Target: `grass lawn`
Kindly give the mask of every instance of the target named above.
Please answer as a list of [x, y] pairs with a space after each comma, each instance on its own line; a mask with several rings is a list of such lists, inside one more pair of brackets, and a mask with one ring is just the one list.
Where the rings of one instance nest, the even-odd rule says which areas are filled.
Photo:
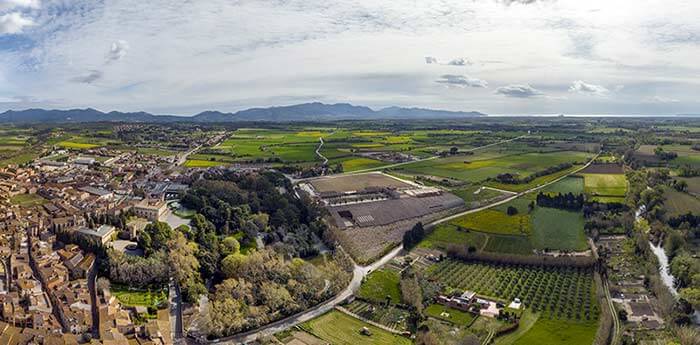
[[456, 226], [448, 224], [440, 224], [434, 228], [432, 232], [425, 237], [423, 241], [419, 244], [420, 247], [444, 250], [446, 250], [450, 244], [457, 244], [471, 246], [478, 248], [482, 248], [487, 240], [488, 235], [479, 232], [462, 230]]
[[[470, 313], [465, 312], [445, 306], [438, 304], [432, 304], [425, 309], [425, 314], [432, 317], [443, 320], [462, 326], [468, 326], [478, 317]], [[446, 316], [441, 315], [443, 312], [449, 315]]]
[[48, 202], [46, 199], [37, 194], [18, 194], [10, 198], [10, 202], [14, 205], [18, 205], [24, 207], [30, 207], [35, 206], [42, 205]]
[[168, 296], [167, 290], [163, 289], [157, 290], [150, 290], [130, 289], [129, 287], [115, 284], [112, 284], [110, 290], [113, 296], [114, 296], [123, 304], [129, 306], [141, 306], [157, 308], [161, 304], [167, 302]]
[[584, 189], [587, 194], [594, 197], [624, 197], [627, 190], [627, 182], [624, 174], [582, 174], [584, 178]]
[[533, 212], [531, 217], [533, 230], [531, 239], [534, 247], [538, 249], [552, 249], [574, 251], [582, 251], [588, 248], [586, 237], [584, 233], [584, 220], [581, 212], [576, 212], [561, 210], [553, 208], [537, 207]]
[[397, 304], [401, 302], [401, 294], [399, 284], [400, 278], [397, 272], [390, 270], [378, 270], [371, 273], [362, 284], [358, 293], [358, 296], [369, 300], [381, 303], [385, 301], [387, 296], [390, 296], [392, 303]]
[[598, 325], [598, 321], [582, 322], [568, 321], [559, 319], [549, 320], [551, 319], [541, 317], [535, 323], [526, 333], [516, 340], [513, 344], [518, 345], [544, 344], [553, 345], [590, 345], [594, 340]]
[[[391, 344], [408, 345], [412, 343], [410, 339], [397, 335], [393, 334], [337, 311], [332, 311], [319, 317], [302, 324], [301, 328], [309, 333], [330, 343], [336, 345], [384, 344]], [[360, 334], [360, 331], [363, 327], [367, 327], [372, 334], [368, 336]]]

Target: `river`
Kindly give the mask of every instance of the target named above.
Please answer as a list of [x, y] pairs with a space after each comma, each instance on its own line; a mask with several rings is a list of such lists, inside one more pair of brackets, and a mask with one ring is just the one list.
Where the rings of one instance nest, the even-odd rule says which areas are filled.
[[[658, 263], [658, 267], [661, 279], [663, 284], [667, 286], [672, 295], [676, 298], [678, 298], [679, 294], [677, 289], [675, 285], [675, 278], [670, 272], [670, 265], [667, 254], [661, 244], [656, 245], [650, 241], [649, 242], [650, 247], [653, 253], [657, 257]], [[695, 310], [692, 319], [694, 324], [700, 325], [700, 310]], [[637, 215], [638, 220], [639, 218], [640, 212], [638, 210]]]

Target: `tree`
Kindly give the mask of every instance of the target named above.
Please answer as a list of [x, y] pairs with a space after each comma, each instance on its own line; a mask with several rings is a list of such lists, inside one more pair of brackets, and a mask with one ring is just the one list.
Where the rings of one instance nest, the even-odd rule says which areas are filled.
[[450, 148], [450, 154], [453, 155], [457, 154], [459, 150], [459, 148], [454, 146]]
[[227, 256], [231, 254], [235, 254], [239, 253], [240, 249], [240, 244], [236, 238], [232, 236], [229, 236], [224, 239], [221, 243], [222, 251], [222, 255]]
[[144, 250], [147, 256], [148, 256], [155, 252], [166, 248], [168, 242], [173, 236], [173, 232], [171, 228], [167, 223], [157, 221], [147, 225], [144, 229], [139, 239], [138, 243]]
[[513, 216], [518, 214], [518, 209], [513, 206], [508, 206], [507, 210], [507, 214], [510, 216]]
[[227, 256], [222, 260], [221, 267], [222, 272], [224, 276], [228, 278], [237, 277], [239, 269], [241, 268], [246, 261], [246, 257], [239, 253], [234, 253], [236, 254], [231, 254]]

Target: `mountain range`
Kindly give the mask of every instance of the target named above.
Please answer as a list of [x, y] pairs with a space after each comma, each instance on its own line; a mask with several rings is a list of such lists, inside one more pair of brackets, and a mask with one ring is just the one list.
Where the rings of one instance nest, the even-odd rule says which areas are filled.
[[473, 111], [468, 112], [439, 110], [420, 108], [389, 107], [378, 110], [374, 110], [365, 106], [358, 106], [346, 103], [328, 104], [314, 102], [294, 105], [259, 108], [252, 108], [232, 113], [227, 113], [216, 111], [207, 111], [191, 116], [157, 115], [145, 112], [120, 112], [114, 111], [105, 113], [91, 108], [83, 109], [60, 110], [30, 109], [17, 111], [9, 110], [0, 115], [0, 123], [64, 123], [97, 122], [235, 122], [267, 121], [274, 122], [317, 121], [383, 119], [444, 119], [465, 118], [485, 116], [485, 114]]

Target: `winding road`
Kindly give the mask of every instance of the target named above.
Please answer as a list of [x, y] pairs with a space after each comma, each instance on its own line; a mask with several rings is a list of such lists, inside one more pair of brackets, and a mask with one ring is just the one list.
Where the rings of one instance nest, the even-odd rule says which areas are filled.
[[[359, 288], [365, 276], [389, 262], [402, 251], [403, 247], [401, 244], [375, 262], [367, 266], [360, 266], [356, 264], [353, 273], [353, 277], [350, 283], [346, 288], [333, 298], [308, 310], [302, 312], [277, 321], [257, 329], [212, 341], [209, 343], [226, 344], [233, 344], [250, 343], [262, 337], [269, 336], [289, 328], [317, 317], [331, 310], [337, 305], [341, 303], [347, 298], [353, 295]], [[560, 181], [569, 176], [577, 173], [588, 167], [600, 154], [599, 152], [583, 166], [551, 181], [484, 206], [466, 211], [437, 220], [426, 225], [426, 227], [431, 227], [454, 219], [465, 215], [474, 213], [506, 203], [526, 194], [533, 192]], [[516, 138], [507, 141], [518, 139]]]

